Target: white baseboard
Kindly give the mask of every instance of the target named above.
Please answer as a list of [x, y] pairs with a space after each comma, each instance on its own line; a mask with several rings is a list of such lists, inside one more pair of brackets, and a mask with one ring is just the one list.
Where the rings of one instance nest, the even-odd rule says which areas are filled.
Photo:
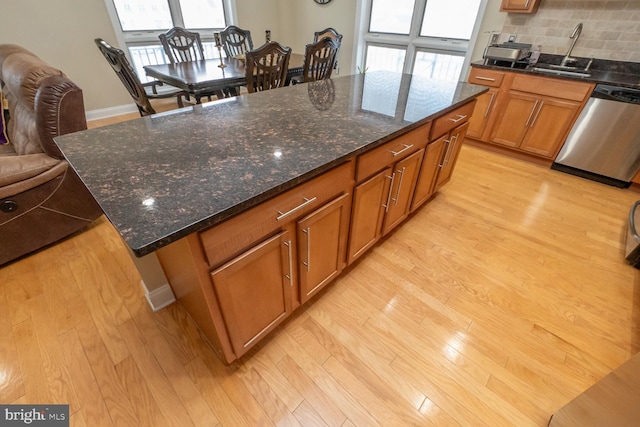
[[135, 104], [125, 104], [127, 105], [122, 105], [100, 109], [86, 111], [86, 120], [88, 121], [100, 119], [131, 113], [138, 112], [138, 110]]
[[166, 307], [176, 301], [176, 299], [170, 286], [168, 283], [158, 288], [151, 291], [148, 291], [144, 282], [141, 279], [141, 284], [145, 292], [145, 295], [149, 304], [154, 312]]

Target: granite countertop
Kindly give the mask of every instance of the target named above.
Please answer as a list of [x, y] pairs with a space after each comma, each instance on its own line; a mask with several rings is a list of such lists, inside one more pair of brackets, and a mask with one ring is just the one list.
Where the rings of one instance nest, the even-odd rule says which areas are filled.
[[[471, 65], [479, 68], [496, 69], [524, 73], [548, 77], [595, 83], [609, 84], [617, 86], [640, 89], [640, 63], [618, 61], [598, 59], [594, 59], [587, 72], [590, 76], [571, 76], [533, 70], [534, 67], [543, 67], [550, 64], [560, 65], [563, 55], [541, 54], [537, 65], [530, 66], [525, 63], [515, 63], [512, 68], [512, 63], [503, 61], [492, 61], [494, 63], [476, 62]], [[578, 58], [577, 63], [573, 64], [577, 67], [577, 71], [584, 70], [590, 59], [588, 58]]]
[[172, 242], [220, 222], [296, 185], [308, 180], [353, 157], [416, 127], [486, 91], [485, 87], [462, 83], [432, 80], [410, 75], [384, 72], [368, 72], [226, 99], [58, 137], [55, 141], [123, 238], [137, 256], [143, 256]]

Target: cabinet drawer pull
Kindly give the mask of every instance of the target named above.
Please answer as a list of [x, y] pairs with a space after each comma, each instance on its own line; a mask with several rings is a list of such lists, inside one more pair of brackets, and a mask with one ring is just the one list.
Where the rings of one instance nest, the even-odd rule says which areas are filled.
[[530, 1], [531, 0], [527, 0], [524, 6], [524, 9], [527, 9], [529, 5]]
[[[400, 193], [402, 186], [404, 174], [406, 167], [403, 167], [401, 171], [397, 171], [398, 174], [400, 174], [400, 181], [398, 185], [396, 194], [395, 198], [392, 198], [392, 201], [393, 199], [395, 206], [396, 204], [397, 206]], [[391, 188], [390, 191], [392, 190]]]
[[277, 213], [280, 215], [275, 219], [278, 220], [278, 221], [295, 212], [303, 208], [309, 204], [314, 202], [317, 198], [318, 197], [314, 197], [310, 199], [303, 197], [305, 201], [301, 204], [294, 208], [284, 213], [278, 210], [277, 209]]
[[536, 100], [534, 105], [527, 120], [525, 124], [525, 127], [528, 127], [532, 117], [534, 113], [535, 112], [539, 102], [539, 100]]
[[475, 79], [479, 80], [495, 82], [496, 80], [497, 79], [487, 77], [477, 76], [476, 75]]
[[413, 146], [413, 144], [407, 145], [408, 144], [403, 144], [404, 148], [397, 152], [393, 151], [391, 151], [392, 155], [395, 157], [408, 150], [412, 148]]
[[307, 258], [306, 262], [302, 262], [304, 263], [302, 264], [306, 266], [307, 273], [308, 272], [310, 271], [310, 246], [311, 242], [310, 237], [310, 227], [306, 227], [308, 228], [302, 230], [306, 235], [307, 252], [306, 256]]
[[289, 271], [289, 275], [285, 274], [285, 277], [289, 280], [290, 286], [293, 286], [293, 279], [292, 281], [293, 274], [292, 255], [291, 240], [288, 241], [283, 244], [288, 247], [288, 257]]
[[449, 120], [455, 123], [457, 123], [467, 118], [467, 115], [459, 115], [458, 113], [457, 117], [458, 117], [457, 119], [451, 118], [449, 118]]
[[388, 212], [389, 207], [390, 205], [393, 188], [393, 186], [395, 178], [395, 173], [391, 175], [393, 176], [386, 176], [387, 179], [391, 179], [391, 182], [389, 190], [387, 202], [383, 206], [385, 209], [385, 213]]

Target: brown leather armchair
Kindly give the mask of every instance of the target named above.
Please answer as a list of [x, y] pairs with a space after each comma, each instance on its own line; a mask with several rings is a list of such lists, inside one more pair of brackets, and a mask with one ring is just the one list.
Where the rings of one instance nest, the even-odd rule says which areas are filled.
[[52, 67], [27, 50], [17, 45], [0, 44], [0, 88], [8, 104], [9, 116], [7, 131], [10, 143], [0, 146], [0, 266], [57, 241], [85, 227], [103, 213], [91, 195], [64, 158], [53, 138], [68, 133], [87, 129], [82, 92], [74, 83], [59, 70]]

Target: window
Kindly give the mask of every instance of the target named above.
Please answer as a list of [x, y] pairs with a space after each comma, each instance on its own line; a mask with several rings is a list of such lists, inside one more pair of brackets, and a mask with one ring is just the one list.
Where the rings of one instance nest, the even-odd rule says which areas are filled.
[[364, 63], [365, 67], [358, 65], [360, 69], [370, 71], [382, 69], [424, 75], [435, 78], [454, 81], [458, 80], [464, 67], [465, 56], [482, 6], [486, 5], [486, 0], [362, 0], [365, 17], [361, 26], [364, 28], [362, 42], [359, 52], [360, 64]]
[[158, 38], [159, 35], [176, 26], [199, 32], [204, 45], [206, 57], [217, 57], [218, 53], [213, 40], [213, 33], [224, 29], [232, 20], [234, 4], [233, 0], [105, 0], [118, 40], [121, 49], [126, 51], [131, 62], [142, 81], [148, 80], [142, 67], [145, 65], [167, 63], [168, 62]]

